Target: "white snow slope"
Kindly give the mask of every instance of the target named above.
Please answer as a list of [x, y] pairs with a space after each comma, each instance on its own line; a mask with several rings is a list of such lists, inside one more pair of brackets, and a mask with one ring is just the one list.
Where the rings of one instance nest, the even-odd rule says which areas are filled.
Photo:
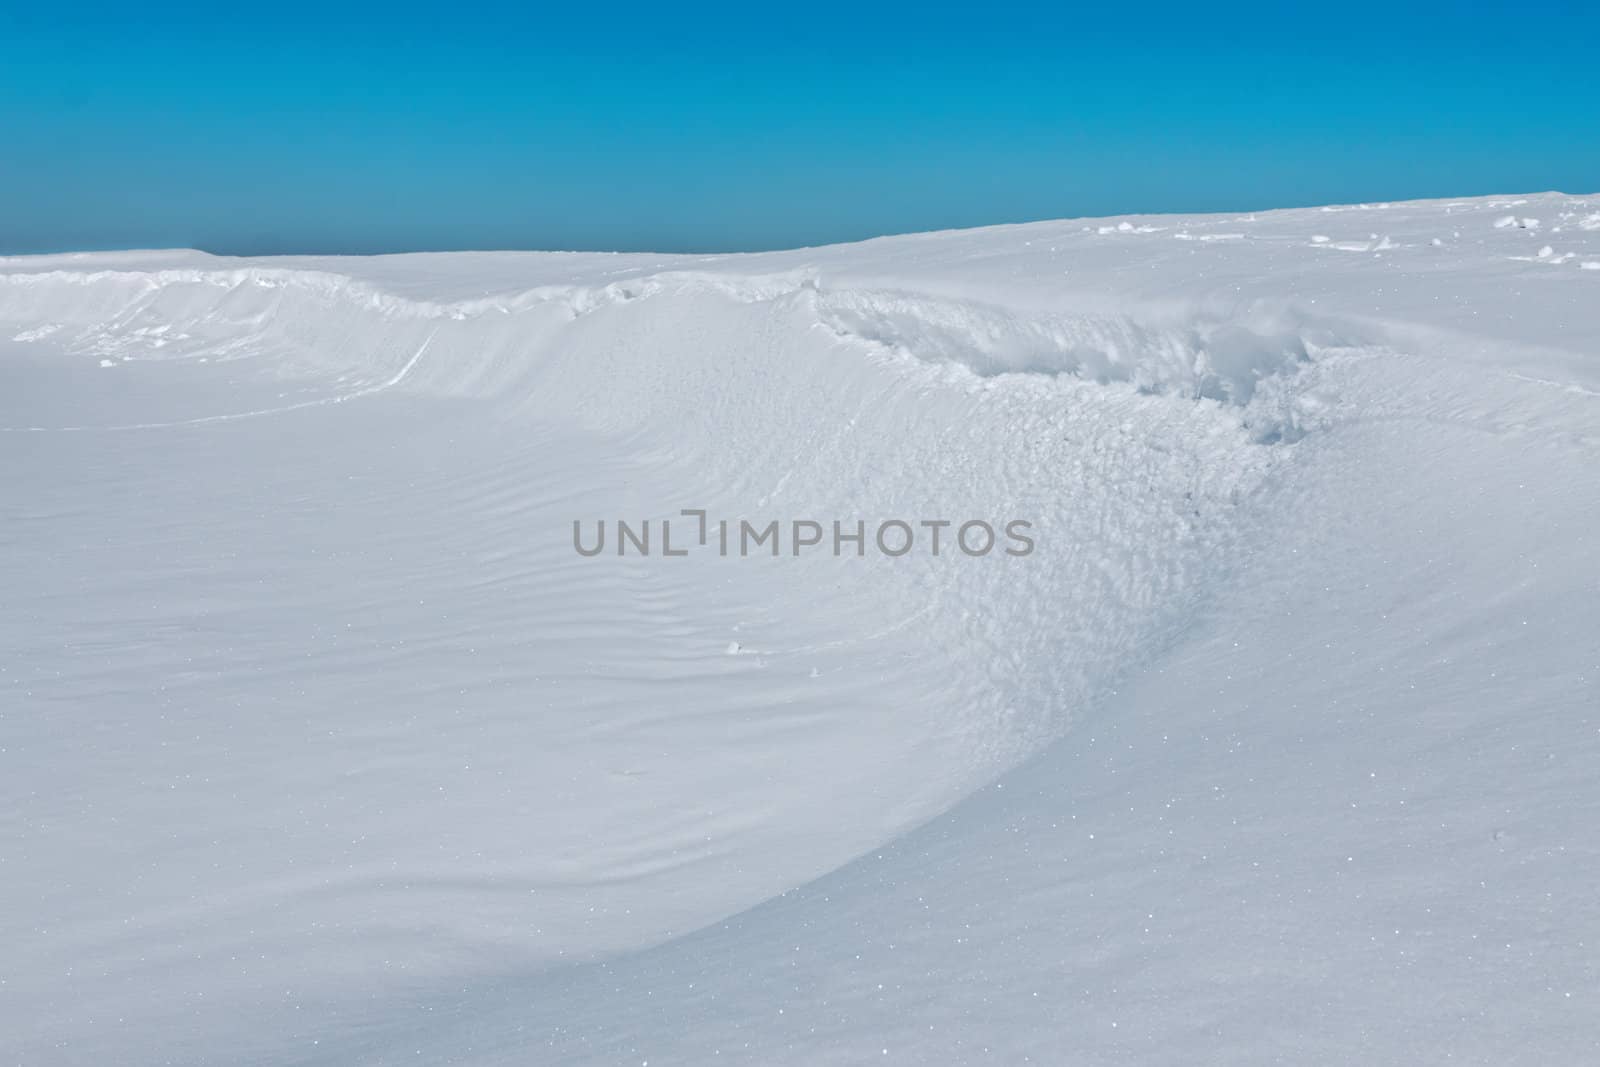
[[[242, 260], [171, 251], [0, 259], [0, 1060], [13, 1063], [1293, 1063], [1598, 1063], [1600, 1044], [1600, 197], [1541, 195], [1230, 215], [1083, 220], [911, 236], [777, 254], [698, 257], [508, 253]], [[1033, 554], [932, 552], [780, 555], [578, 555], [572, 523], [680, 519], [681, 508], [758, 523], [1031, 521]]]

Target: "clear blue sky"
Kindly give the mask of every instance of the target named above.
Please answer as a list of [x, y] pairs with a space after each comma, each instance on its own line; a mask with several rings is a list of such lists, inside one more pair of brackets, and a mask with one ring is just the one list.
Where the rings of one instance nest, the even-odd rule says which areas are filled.
[[1091, 214], [1218, 210], [1548, 189], [1600, 191], [1600, 1], [1414, 5], [1396, 3], [973, 5], [830, 3], [516, 5], [279, 3], [29, 4], [0, 0], [0, 252], [179, 245], [242, 253], [482, 248], [737, 250], [822, 243], [886, 233]]

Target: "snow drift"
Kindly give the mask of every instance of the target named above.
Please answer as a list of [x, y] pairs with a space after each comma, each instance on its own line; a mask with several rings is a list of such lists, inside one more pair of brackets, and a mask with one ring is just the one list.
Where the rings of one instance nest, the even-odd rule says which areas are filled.
[[[0, 261], [0, 438], [6, 481], [4, 672], [6, 1021], [18, 1059], [505, 1062], [967, 1060], [1373, 1058], [1549, 1061], [1594, 1053], [1593, 879], [1596, 623], [1596, 362], [1594, 201], [1553, 195], [1518, 202], [1571, 257], [1527, 255], [1528, 228], [1497, 226], [1504, 199], [1101, 224], [1047, 223], [738, 258], [486, 254], [241, 262], [181, 252]], [[573, 521], [669, 519], [686, 509], [751, 521], [1030, 520], [1033, 554], [578, 555]]]

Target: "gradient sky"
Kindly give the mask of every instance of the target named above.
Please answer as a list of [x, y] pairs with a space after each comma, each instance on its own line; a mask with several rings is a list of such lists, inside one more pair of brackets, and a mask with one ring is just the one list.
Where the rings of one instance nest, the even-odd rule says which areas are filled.
[[1223, 210], [1553, 189], [1600, 191], [1600, 3], [1268, 4], [935, 5], [846, 3], [586, 5], [212, 3], [28, 5], [0, 1], [0, 252], [186, 246], [227, 253], [356, 252], [464, 248], [741, 250], [824, 243], [895, 232], [1110, 213]]

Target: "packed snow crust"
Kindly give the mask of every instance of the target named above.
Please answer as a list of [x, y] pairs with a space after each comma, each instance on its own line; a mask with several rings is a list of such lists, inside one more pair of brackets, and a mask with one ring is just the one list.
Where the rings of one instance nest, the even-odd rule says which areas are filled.
[[[1543, 194], [1214, 216], [1069, 220], [738, 257], [507, 253], [239, 260], [181, 251], [0, 258], [0, 791], [0, 1054], [20, 1063], [940, 1063], [1585, 1062], [1600, 1057], [1600, 478], [1600, 198]], [[683, 508], [738, 521], [1030, 521], [1033, 553], [848, 553], [580, 555], [572, 524], [681, 521]]]

